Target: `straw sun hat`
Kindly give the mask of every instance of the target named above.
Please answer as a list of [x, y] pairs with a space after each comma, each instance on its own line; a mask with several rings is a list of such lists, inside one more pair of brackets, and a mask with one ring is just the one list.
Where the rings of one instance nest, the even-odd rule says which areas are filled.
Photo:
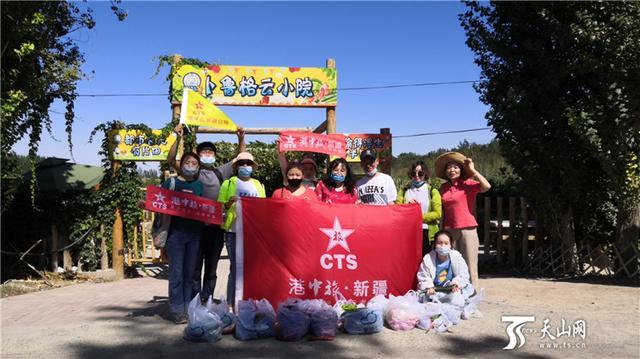
[[242, 152], [237, 155], [237, 156], [233, 161], [235, 167], [237, 162], [243, 160], [247, 160], [252, 162], [252, 167], [254, 167], [254, 170], [257, 169], [258, 165], [255, 161], [253, 156], [251, 153], [247, 152]]
[[462, 170], [461, 177], [464, 181], [465, 180], [471, 177], [471, 171], [469, 167], [465, 161], [468, 158], [462, 154], [458, 152], [446, 152], [438, 157], [435, 162], [435, 170], [436, 176], [447, 181], [449, 179], [446, 175], [446, 167], [448, 163], [454, 162], [459, 164]]

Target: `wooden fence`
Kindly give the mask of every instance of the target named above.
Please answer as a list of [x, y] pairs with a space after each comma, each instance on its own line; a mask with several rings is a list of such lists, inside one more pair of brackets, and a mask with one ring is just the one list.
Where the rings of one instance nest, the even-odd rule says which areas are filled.
[[[589, 275], [624, 276], [631, 278], [640, 278], [640, 252], [638, 245], [607, 243], [595, 245], [587, 242], [578, 240], [575, 247], [570, 248], [544, 240], [543, 232], [536, 222], [534, 213], [524, 197], [498, 197], [480, 196], [476, 204], [475, 213], [479, 223], [478, 232], [481, 244], [481, 259], [491, 262], [495, 261], [498, 266], [519, 269], [529, 273], [557, 276], [574, 274], [576, 266], [578, 274]], [[576, 263], [573, 269], [568, 263]]]
[[161, 256], [161, 251], [155, 248], [153, 244], [152, 231], [152, 225], [155, 214], [152, 212], [144, 210], [143, 213], [143, 220], [135, 225], [133, 231], [133, 237], [128, 246], [125, 258], [127, 265], [154, 263], [164, 263], [167, 261]]

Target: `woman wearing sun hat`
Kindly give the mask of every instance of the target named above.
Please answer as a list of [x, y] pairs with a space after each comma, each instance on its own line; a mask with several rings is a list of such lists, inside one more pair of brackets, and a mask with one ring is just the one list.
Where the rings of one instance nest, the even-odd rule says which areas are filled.
[[230, 260], [230, 271], [227, 286], [227, 300], [231, 305], [235, 305], [235, 279], [236, 267], [235, 257], [236, 235], [236, 202], [238, 197], [254, 197], [265, 198], [265, 189], [263, 184], [259, 181], [251, 177], [253, 173], [257, 168], [257, 164], [254, 159], [253, 155], [248, 152], [241, 152], [235, 159], [233, 165], [234, 172], [236, 175], [223, 182], [218, 197], [218, 201], [221, 202], [226, 210], [226, 216], [222, 227], [226, 232], [225, 239], [225, 243]]
[[461, 252], [468, 265], [472, 283], [474, 288], [478, 288], [478, 255], [479, 241], [477, 231], [477, 222], [473, 214], [473, 210], [477, 194], [487, 192], [491, 187], [490, 183], [475, 168], [473, 161], [462, 154], [457, 152], [448, 152], [439, 156], [435, 162], [435, 170], [438, 177], [447, 181], [440, 188], [443, 212], [443, 228], [451, 233], [457, 250]]

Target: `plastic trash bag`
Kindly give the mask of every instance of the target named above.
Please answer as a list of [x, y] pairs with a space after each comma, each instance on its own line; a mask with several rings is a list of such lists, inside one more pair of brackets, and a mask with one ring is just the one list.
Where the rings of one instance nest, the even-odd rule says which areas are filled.
[[462, 313], [462, 319], [469, 319], [473, 315], [479, 313], [477, 309], [478, 304], [484, 300], [485, 294], [484, 288], [482, 288], [479, 293], [477, 293], [474, 297], [470, 297], [467, 301], [467, 303], [464, 307]]
[[307, 310], [310, 315], [310, 324], [309, 333], [317, 340], [331, 340], [335, 337], [338, 324], [338, 316], [333, 308], [322, 299], [316, 299], [312, 300], [309, 300], [309, 304]]
[[444, 293], [439, 292], [435, 294], [433, 300], [442, 303], [446, 303], [461, 308], [465, 305], [465, 299], [459, 290], [458, 292]]
[[449, 331], [450, 328], [453, 324], [448, 320], [446, 316], [442, 315], [440, 315], [432, 320], [432, 327], [436, 333], [443, 333]]
[[235, 337], [240, 340], [249, 340], [262, 338], [273, 337], [276, 318], [276, 314], [271, 304], [265, 299], [260, 300], [242, 300], [238, 301], [238, 313], [235, 331]]
[[351, 334], [362, 334], [377, 333], [383, 330], [383, 313], [378, 309], [365, 308], [357, 308], [353, 310], [344, 311], [342, 315], [343, 327], [346, 333]]
[[367, 308], [376, 309], [380, 310], [382, 313], [386, 313], [389, 301], [389, 299], [384, 296], [385, 295], [379, 294], [372, 298], [371, 298], [367, 304]]
[[231, 311], [229, 306], [224, 297], [221, 297], [219, 300], [210, 298], [207, 301], [206, 307], [209, 312], [217, 314], [220, 319], [221, 319], [223, 328], [223, 333], [228, 333], [232, 332], [237, 321], [237, 317]]
[[442, 306], [443, 315], [454, 325], [458, 324], [461, 318], [462, 311], [462, 307], [458, 307], [448, 303], [443, 303]]
[[342, 315], [345, 311], [346, 310], [352, 310], [358, 308], [358, 305], [352, 300], [347, 300], [340, 292], [336, 292], [335, 297], [335, 303], [333, 307], [334, 311], [335, 311], [338, 317], [342, 319]]
[[432, 322], [430, 317], [426, 316], [422, 316], [424, 317], [421, 317], [416, 325], [416, 327], [423, 330], [428, 331], [431, 329]]
[[309, 302], [295, 299], [289, 299], [278, 306], [277, 320], [275, 330], [277, 339], [285, 341], [299, 341], [305, 336], [309, 329], [310, 323], [310, 318], [306, 310]]
[[188, 323], [184, 330], [183, 338], [189, 341], [198, 342], [213, 342], [221, 339], [223, 327], [219, 316], [214, 313], [209, 312], [206, 307], [201, 304], [200, 296], [196, 295], [189, 304], [188, 309]]
[[397, 296], [390, 295], [389, 298], [385, 318], [391, 329], [404, 331], [413, 329], [419, 321], [424, 308], [419, 302], [417, 293], [410, 291], [403, 296]]

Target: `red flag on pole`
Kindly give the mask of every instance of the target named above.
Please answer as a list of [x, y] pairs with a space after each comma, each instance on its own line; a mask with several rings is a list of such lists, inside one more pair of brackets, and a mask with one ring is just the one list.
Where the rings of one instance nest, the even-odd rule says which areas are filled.
[[267, 298], [274, 306], [288, 297], [294, 297], [306, 299], [321, 298], [333, 304], [336, 292], [357, 302], [364, 302], [378, 294], [389, 294], [400, 295], [415, 287], [417, 271], [421, 260], [422, 232], [421, 210], [418, 205], [370, 206], [329, 204], [317, 202], [246, 198], [242, 198], [238, 205], [236, 257], [237, 262], [236, 281], [236, 299], [251, 298]]

